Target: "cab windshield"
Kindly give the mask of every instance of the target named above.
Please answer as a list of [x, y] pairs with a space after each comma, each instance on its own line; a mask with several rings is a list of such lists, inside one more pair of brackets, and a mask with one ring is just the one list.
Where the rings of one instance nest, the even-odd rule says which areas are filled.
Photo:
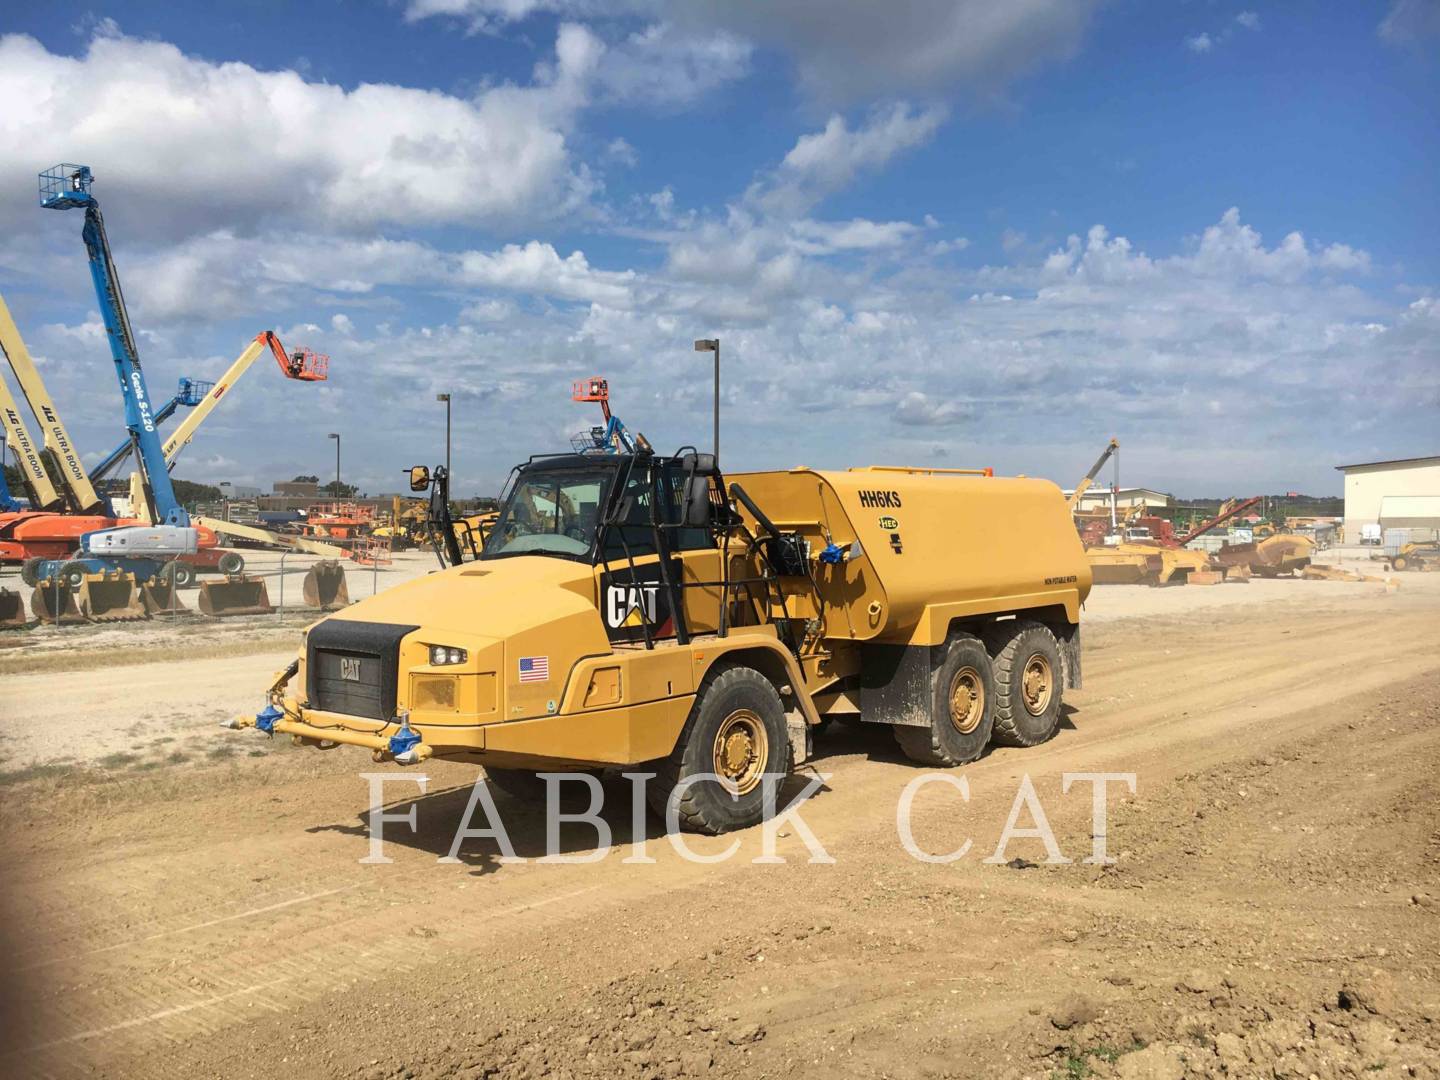
[[531, 469], [519, 476], [484, 546], [481, 558], [528, 554], [577, 558], [585, 556], [593, 549], [600, 517], [615, 472], [613, 468]]

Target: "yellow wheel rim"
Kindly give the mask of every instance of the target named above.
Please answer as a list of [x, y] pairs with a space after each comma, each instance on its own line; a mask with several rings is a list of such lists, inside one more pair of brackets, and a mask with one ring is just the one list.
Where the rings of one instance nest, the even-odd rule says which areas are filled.
[[1038, 653], [1033, 655], [1027, 660], [1022, 677], [1022, 694], [1026, 710], [1032, 715], [1041, 715], [1048, 709], [1054, 692], [1053, 669], [1047, 657]]
[[741, 709], [731, 713], [721, 724], [714, 739], [713, 754], [714, 771], [737, 795], [744, 795], [753, 790], [761, 781], [768, 759], [768, 737], [763, 721], [751, 710]]
[[964, 666], [959, 669], [952, 678], [949, 696], [950, 723], [960, 734], [969, 734], [978, 727], [984, 714], [985, 704], [984, 684], [979, 672], [974, 667]]

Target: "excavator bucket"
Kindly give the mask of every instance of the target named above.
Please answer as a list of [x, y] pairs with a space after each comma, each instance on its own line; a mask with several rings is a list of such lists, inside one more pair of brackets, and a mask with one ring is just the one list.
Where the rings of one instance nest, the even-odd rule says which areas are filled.
[[149, 617], [140, 595], [140, 589], [133, 573], [114, 571], [85, 575], [77, 593], [76, 601], [81, 615], [90, 621], [100, 622], [142, 620]]
[[308, 606], [323, 611], [335, 611], [349, 605], [350, 601], [344, 567], [338, 560], [323, 560], [312, 565], [306, 574], [303, 584], [303, 599]]
[[31, 607], [34, 615], [41, 623], [66, 625], [86, 621], [77, 606], [76, 597], [77, 590], [57, 579], [44, 579], [37, 582], [32, 594]]
[[307, 572], [303, 582], [302, 595], [307, 606], [324, 611], [334, 611], [349, 605], [350, 601], [344, 566], [339, 560], [323, 560], [312, 565]]
[[18, 592], [0, 588], [0, 629], [23, 628], [27, 626], [29, 621], [26, 612], [22, 595]]
[[245, 615], [271, 614], [275, 610], [270, 602], [265, 581], [260, 577], [233, 575], [221, 580], [206, 580], [200, 584], [198, 606], [201, 613], [213, 617], [231, 617]]
[[157, 575], [143, 584], [141, 588], [141, 600], [147, 614], [153, 617], [162, 616], [173, 616], [189, 612], [181, 601], [173, 579], [165, 579]]

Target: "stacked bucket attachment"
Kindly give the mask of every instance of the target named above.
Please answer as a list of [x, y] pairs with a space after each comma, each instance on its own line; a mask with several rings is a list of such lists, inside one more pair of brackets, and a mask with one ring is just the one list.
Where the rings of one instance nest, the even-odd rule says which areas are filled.
[[269, 600], [267, 587], [263, 578], [257, 576], [231, 575], [222, 580], [205, 580], [199, 586], [198, 608], [203, 615], [214, 617], [230, 617], [248, 615], [272, 614], [275, 610]]
[[78, 589], [60, 578], [38, 580], [33, 592], [31, 604], [34, 615], [41, 623], [66, 625], [86, 622], [77, 605]]
[[147, 615], [152, 617], [173, 616], [188, 613], [188, 608], [181, 602], [173, 578], [163, 575], [157, 575], [141, 585], [140, 596], [142, 605]]
[[77, 591], [76, 602], [80, 613], [86, 620], [94, 622], [130, 621], [149, 618], [141, 599], [139, 586], [133, 573], [121, 571], [103, 571], [85, 575]]
[[309, 607], [323, 611], [336, 611], [349, 605], [350, 601], [344, 567], [338, 560], [323, 560], [312, 565], [307, 572], [303, 584], [303, 599]]
[[0, 588], [0, 629], [15, 629], [27, 627], [29, 622], [26, 612], [23, 595], [18, 592]]

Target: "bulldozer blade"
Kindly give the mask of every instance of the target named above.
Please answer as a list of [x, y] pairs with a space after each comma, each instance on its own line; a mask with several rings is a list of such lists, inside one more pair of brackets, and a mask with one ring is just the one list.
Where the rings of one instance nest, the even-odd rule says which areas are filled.
[[151, 616], [171, 616], [188, 613], [188, 608], [181, 602], [173, 581], [155, 577], [143, 584], [141, 588], [141, 599], [146, 612]]
[[349, 605], [350, 601], [344, 567], [338, 560], [325, 560], [313, 564], [307, 572], [303, 582], [303, 597], [307, 606], [323, 611], [335, 611]]
[[269, 600], [267, 587], [263, 578], [236, 575], [219, 581], [209, 580], [201, 582], [198, 600], [200, 613], [213, 617], [229, 617], [245, 615], [272, 614], [275, 610]]
[[67, 584], [47, 579], [38, 582], [32, 593], [31, 606], [34, 617], [42, 623], [66, 625], [85, 622], [76, 602], [76, 590]]
[[29, 622], [22, 595], [18, 592], [0, 588], [0, 629], [26, 628]]
[[141, 600], [138, 584], [133, 574], [128, 572], [107, 572], [85, 575], [77, 594], [77, 603], [81, 615], [90, 621], [101, 622], [142, 620], [150, 617]]

